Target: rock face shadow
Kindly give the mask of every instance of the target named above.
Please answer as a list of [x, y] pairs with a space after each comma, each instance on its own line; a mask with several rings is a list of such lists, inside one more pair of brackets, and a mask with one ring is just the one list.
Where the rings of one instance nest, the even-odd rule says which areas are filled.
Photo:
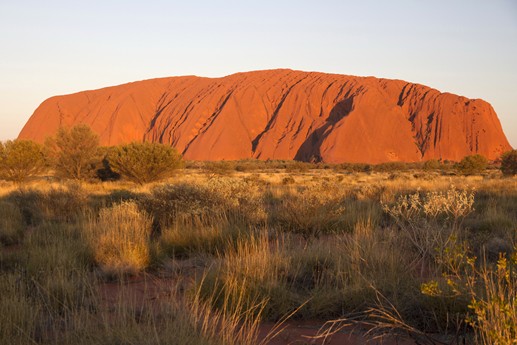
[[333, 107], [323, 125], [313, 131], [301, 145], [296, 154], [294, 159], [296, 160], [312, 162], [318, 162], [322, 161], [320, 149], [323, 142], [330, 133], [333, 126], [346, 117], [354, 110], [353, 97], [348, 97], [337, 103]]

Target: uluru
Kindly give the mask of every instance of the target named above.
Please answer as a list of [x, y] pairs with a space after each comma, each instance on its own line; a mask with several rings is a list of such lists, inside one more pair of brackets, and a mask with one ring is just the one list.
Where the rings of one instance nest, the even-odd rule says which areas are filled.
[[288, 159], [334, 163], [348, 162], [377, 163], [396, 161], [414, 162], [435, 159], [458, 161], [467, 155], [480, 154], [492, 160], [511, 148], [492, 105], [484, 101], [442, 92], [426, 86], [405, 81], [280, 69], [239, 73], [220, 78], [208, 78], [192, 76], [174, 77], [147, 80], [49, 98], [37, 108], [20, 133], [19, 138], [42, 142], [62, 127], [87, 124], [98, 134], [102, 145], [110, 146], [135, 141], [149, 141], [169, 144], [175, 147], [189, 160]]

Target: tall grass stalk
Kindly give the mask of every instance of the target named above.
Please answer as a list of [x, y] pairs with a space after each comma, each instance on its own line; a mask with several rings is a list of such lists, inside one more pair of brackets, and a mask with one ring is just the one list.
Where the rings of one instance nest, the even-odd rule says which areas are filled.
[[496, 344], [502, 344], [506, 345], [517, 344], [517, 250], [510, 259], [501, 254], [496, 267], [490, 268], [485, 261], [478, 269], [473, 260], [469, 260], [470, 272], [467, 276], [467, 282], [468, 292], [471, 298], [471, 302], [469, 307], [473, 314], [468, 320], [475, 330], [477, 343], [489, 345]]
[[101, 209], [98, 217], [90, 217], [86, 225], [86, 236], [88, 240], [96, 262], [106, 274], [111, 274], [125, 273], [134, 274], [146, 268], [150, 261], [150, 248], [149, 244], [152, 227], [152, 218], [144, 211], [140, 210], [135, 202], [130, 201], [116, 204], [111, 207]]

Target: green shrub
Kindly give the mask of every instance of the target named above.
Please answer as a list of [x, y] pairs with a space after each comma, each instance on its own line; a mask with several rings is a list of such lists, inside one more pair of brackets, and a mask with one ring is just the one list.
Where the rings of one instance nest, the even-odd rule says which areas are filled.
[[8, 141], [4, 143], [0, 143], [0, 178], [11, 181], [22, 182], [28, 178], [28, 177], [36, 175], [42, 172], [44, 168], [44, 158], [42, 148], [39, 144], [28, 140], [16, 140], [12, 141]]
[[435, 170], [440, 169], [441, 165], [440, 161], [439, 161], [435, 159], [430, 159], [432, 160], [428, 160], [423, 163], [423, 169], [426, 170]]
[[482, 173], [486, 168], [488, 164], [488, 160], [484, 156], [477, 154], [473, 155], [470, 155], [463, 158], [457, 165], [457, 170], [461, 173], [465, 175], [470, 175]]
[[172, 176], [178, 168], [182, 167], [182, 158], [175, 148], [163, 144], [146, 142], [142, 143], [133, 142], [132, 143], [115, 147], [108, 153], [109, 166], [115, 171], [131, 181], [141, 184], [152, 182], [168, 178]]
[[98, 146], [99, 142], [98, 136], [86, 125], [78, 125], [70, 129], [60, 128], [55, 137], [47, 139], [45, 144], [47, 156], [55, 169], [56, 174], [63, 177], [80, 180], [84, 180], [94, 176], [102, 160], [102, 156]]
[[517, 150], [514, 150], [506, 152], [501, 156], [501, 170], [504, 175], [512, 176], [517, 174]]

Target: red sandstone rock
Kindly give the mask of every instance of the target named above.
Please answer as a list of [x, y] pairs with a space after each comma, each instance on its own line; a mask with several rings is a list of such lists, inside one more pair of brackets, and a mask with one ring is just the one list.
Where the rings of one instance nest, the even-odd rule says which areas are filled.
[[471, 99], [438, 91], [422, 85], [395, 80], [284, 70], [267, 70], [236, 74], [221, 78], [177, 77], [148, 80], [68, 95], [49, 98], [40, 105], [20, 133], [19, 138], [43, 142], [47, 136], [53, 136], [59, 127], [85, 123], [99, 134], [102, 145], [111, 145], [144, 140], [171, 144], [191, 160], [230, 160], [250, 158], [267, 159], [297, 159], [307, 161], [376, 163], [394, 161], [419, 161], [433, 159], [459, 160], [466, 155], [478, 153], [494, 160], [511, 148], [503, 132], [496, 114], [490, 104], [480, 99]]

